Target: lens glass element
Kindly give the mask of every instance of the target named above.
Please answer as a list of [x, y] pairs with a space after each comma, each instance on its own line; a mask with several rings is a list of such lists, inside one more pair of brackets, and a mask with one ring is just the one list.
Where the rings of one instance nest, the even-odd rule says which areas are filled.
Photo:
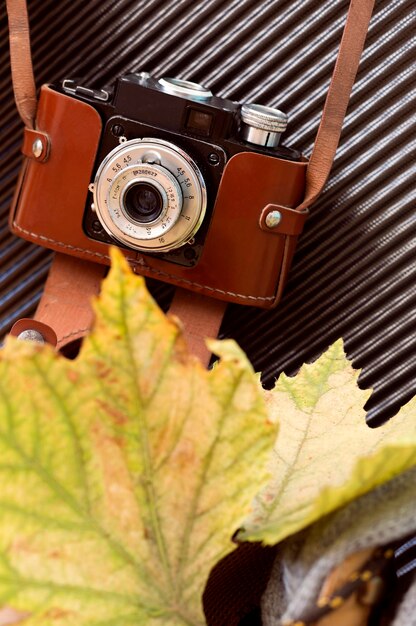
[[163, 198], [159, 191], [151, 184], [144, 182], [137, 182], [129, 187], [124, 196], [124, 201], [125, 211], [132, 220], [142, 223], [149, 223], [154, 221], [160, 217], [163, 209]]

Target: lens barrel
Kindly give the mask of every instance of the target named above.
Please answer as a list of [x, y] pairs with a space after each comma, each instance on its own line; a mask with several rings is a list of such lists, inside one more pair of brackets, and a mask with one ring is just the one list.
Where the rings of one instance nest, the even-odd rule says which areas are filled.
[[123, 198], [124, 208], [129, 217], [136, 222], [143, 223], [149, 223], [153, 222], [159, 218], [163, 210], [164, 206], [162, 195], [154, 185], [140, 181], [130, 186], [127, 190]]
[[179, 248], [190, 240], [198, 230], [205, 215], [207, 198], [205, 182], [199, 169], [190, 156], [177, 146], [158, 138], [148, 138], [144, 137], [123, 141], [106, 156], [99, 166], [92, 186], [94, 210], [98, 219], [106, 232], [119, 243], [137, 250], [148, 252], [164, 252]]

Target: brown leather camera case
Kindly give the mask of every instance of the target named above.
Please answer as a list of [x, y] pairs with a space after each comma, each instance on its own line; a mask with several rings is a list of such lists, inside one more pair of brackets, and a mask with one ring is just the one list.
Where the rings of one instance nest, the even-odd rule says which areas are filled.
[[[201, 259], [194, 268], [183, 267], [156, 257], [129, 250], [123, 251], [136, 273], [155, 278], [224, 300], [270, 308], [277, 302], [295, 249], [297, 235], [301, 232], [306, 213], [290, 210], [301, 202], [304, 195], [306, 162], [292, 162], [255, 153], [246, 152], [235, 155], [226, 165], [215, 204]], [[11, 227], [14, 233], [31, 241], [61, 252], [105, 264], [109, 264], [108, 245], [87, 238], [82, 229], [83, 216], [87, 200], [88, 186], [94, 177], [94, 165], [102, 128], [100, 116], [94, 108], [83, 102], [44, 86], [41, 93], [37, 116], [37, 125], [49, 138], [49, 153], [43, 161], [32, 156], [33, 131], [27, 131], [23, 148], [26, 157], [11, 213]], [[280, 222], [273, 230], [265, 225], [265, 215], [274, 208], [282, 214]]]

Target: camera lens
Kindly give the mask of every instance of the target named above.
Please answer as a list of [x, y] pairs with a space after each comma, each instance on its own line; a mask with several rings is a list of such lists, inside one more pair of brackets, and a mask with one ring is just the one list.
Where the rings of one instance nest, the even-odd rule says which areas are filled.
[[206, 209], [206, 186], [198, 167], [186, 153], [173, 144], [156, 138], [132, 139], [122, 143], [107, 155], [97, 170], [93, 186], [94, 206], [98, 218], [107, 234], [123, 245], [146, 252], [163, 252], [178, 248], [190, 241], [202, 223]]
[[163, 210], [164, 205], [162, 196], [155, 186], [145, 182], [137, 182], [129, 187], [125, 194], [124, 199], [125, 211], [132, 220], [143, 223], [149, 223], [154, 221], [159, 218]]

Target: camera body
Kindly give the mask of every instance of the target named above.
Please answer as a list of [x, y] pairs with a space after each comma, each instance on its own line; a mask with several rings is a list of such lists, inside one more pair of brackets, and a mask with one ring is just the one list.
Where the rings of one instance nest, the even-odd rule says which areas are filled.
[[[67, 79], [58, 87], [42, 87], [36, 124], [48, 141], [50, 149], [39, 159], [34, 150], [33, 134], [25, 138], [23, 150], [26, 158], [11, 215], [11, 227], [16, 234], [56, 250], [103, 263], [109, 263], [108, 245], [117, 245], [122, 249], [135, 272], [226, 300], [269, 308], [276, 303], [299, 228], [299, 213], [290, 210], [303, 199], [306, 162], [297, 151], [279, 145], [280, 134], [286, 128], [286, 116], [279, 111], [256, 105], [242, 105], [216, 96], [200, 85], [176, 79], [157, 79], [144, 72], [120, 77], [112, 90], [89, 89]], [[272, 223], [267, 217], [277, 212], [280, 217]]]

